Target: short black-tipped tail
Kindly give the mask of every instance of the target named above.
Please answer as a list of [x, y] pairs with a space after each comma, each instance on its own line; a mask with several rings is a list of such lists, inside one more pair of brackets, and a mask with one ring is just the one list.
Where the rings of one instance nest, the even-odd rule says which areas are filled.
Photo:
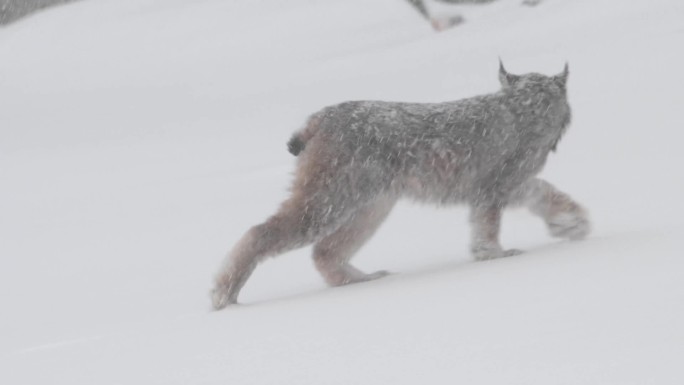
[[287, 143], [288, 151], [292, 154], [296, 156], [300, 154], [305, 148], [308, 141], [317, 133], [319, 129], [319, 125], [321, 121], [321, 112], [313, 115], [309, 118], [305, 127], [301, 130], [295, 133]]
[[305, 144], [299, 136], [299, 133], [295, 133], [287, 143], [288, 151], [292, 154], [296, 156], [304, 149], [305, 145]]

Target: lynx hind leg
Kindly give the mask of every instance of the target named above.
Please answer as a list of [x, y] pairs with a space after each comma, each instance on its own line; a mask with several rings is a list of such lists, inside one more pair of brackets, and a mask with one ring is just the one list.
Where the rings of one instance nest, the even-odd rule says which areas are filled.
[[527, 206], [532, 213], [542, 218], [545, 222], [551, 235], [555, 237], [573, 240], [577, 240], [585, 238], [589, 233], [591, 229], [587, 211], [567, 194], [557, 189], [550, 183], [538, 178], [533, 178], [524, 184], [516, 193], [514, 199], [520, 204]]
[[295, 193], [292, 198], [284, 203], [278, 212], [262, 224], [252, 227], [240, 240], [231, 251], [215, 279], [215, 286], [212, 292], [212, 301], [215, 309], [221, 309], [228, 305], [237, 303], [237, 298], [241, 289], [258, 264], [267, 257], [275, 256], [297, 248], [303, 247], [314, 242], [335, 231], [349, 214], [344, 210], [326, 210], [326, 206], [317, 204], [315, 199], [306, 199], [300, 194]]
[[215, 280], [215, 284], [212, 294], [213, 307], [217, 310], [236, 303], [239, 292], [256, 267], [265, 257], [275, 255], [306, 244], [308, 240], [304, 233], [299, 230], [291, 214], [280, 212], [261, 224], [253, 227], [241, 238], [231, 251], [226, 259]]
[[476, 204], [471, 206], [470, 218], [471, 230], [471, 252], [477, 261], [487, 260], [517, 255], [523, 252], [517, 249], [503, 250], [499, 242], [499, 238], [502, 210], [502, 205], [498, 204]]
[[314, 264], [327, 283], [332, 286], [338, 286], [380, 278], [388, 274], [385, 270], [367, 274], [350, 265], [349, 261], [353, 256], [372, 236], [386, 218], [397, 200], [390, 198], [383, 198], [359, 210], [344, 224], [332, 234], [322, 239], [314, 246], [313, 255]]

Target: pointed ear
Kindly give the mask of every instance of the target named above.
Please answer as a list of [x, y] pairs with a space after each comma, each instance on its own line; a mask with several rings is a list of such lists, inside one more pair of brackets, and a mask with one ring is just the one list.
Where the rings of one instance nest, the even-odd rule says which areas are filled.
[[567, 81], [569, 74], [569, 67], [567, 62], [566, 61], [564, 68], [564, 70], [559, 74], [554, 76], [554, 80], [564, 87], [567, 83]]
[[509, 74], [504, 67], [504, 66], [500, 58], [499, 59], [500, 66], [499, 69], [499, 80], [503, 88], [507, 88], [511, 86], [518, 80], [518, 76]]

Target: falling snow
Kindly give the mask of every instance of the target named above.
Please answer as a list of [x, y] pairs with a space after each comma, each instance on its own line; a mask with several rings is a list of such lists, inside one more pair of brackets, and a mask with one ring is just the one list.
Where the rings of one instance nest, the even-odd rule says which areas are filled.
[[[680, 365], [684, 353], [683, 208], [681, 93], [683, 78], [681, 0], [626, 1], [620, 0], [587, 1], [544, 0], [534, 7], [521, 6], [521, 0], [502, 0], [471, 7], [444, 6], [444, 16], [463, 15], [462, 24], [438, 34], [406, 1], [388, 0], [84, 0], [38, 12], [0, 28], [0, 184], [0, 384], [456, 384], [526, 384], [678, 385], [684, 382]], [[552, 191], [544, 181], [571, 195], [591, 213], [592, 233], [579, 243], [551, 237], [575, 238], [573, 217], [562, 214], [541, 222], [546, 206], [532, 202], [529, 210], [506, 210], [502, 222], [501, 245], [523, 249], [522, 255], [476, 263], [471, 256], [467, 205], [437, 207], [401, 200], [376, 234], [353, 258], [354, 266], [364, 272], [388, 270], [389, 276], [366, 283], [331, 289], [316, 271], [311, 248], [301, 248], [261, 263], [240, 294], [241, 305], [211, 312], [210, 281], [226, 251], [252, 226], [271, 216], [288, 196], [294, 169], [316, 145], [308, 141], [296, 158], [282, 148], [311, 113], [347, 100], [404, 101], [404, 109], [390, 108], [376, 114], [377, 124], [356, 126], [354, 145], [393, 148], [408, 163], [430, 152], [426, 178], [439, 167], [449, 173], [452, 157], [477, 158], [482, 153], [465, 151], [470, 136], [496, 137], [495, 125], [461, 127], [463, 139], [447, 140], [448, 122], [496, 119], [496, 114], [424, 114], [424, 107], [498, 92], [498, 56], [512, 74], [558, 74], [568, 61], [567, 97], [573, 120], [530, 191]], [[379, 133], [395, 118], [434, 128], [434, 133], [400, 141]], [[531, 99], [525, 106], [548, 112]], [[540, 143], [549, 147], [551, 137], [540, 136]], [[369, 161], [352, 157], [355, 167]], [[501, 143], [517, 140], [510, 134]]]

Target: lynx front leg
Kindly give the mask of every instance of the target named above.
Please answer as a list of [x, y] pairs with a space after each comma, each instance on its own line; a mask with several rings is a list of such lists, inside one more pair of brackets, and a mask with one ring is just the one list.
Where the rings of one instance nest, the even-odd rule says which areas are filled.
[[531, 212], [540, 217], [544, 220], [552, 236], [562, 238], [573, 240], [578, 240], [587, 236], [590, 231], [590, 224], [586, 210], [576, 202], [567, 194], [559, 190], [549, 183], [541, 179], [533, 178], [524, 184], [513, 196], [513, 203], [523, 204], [529, 208]]
[[338, 286], [377, 279], [389, 274], [385, 271], [379, 271], [371, 274], [367, 274], [353, 267], [349, 262], [351, 258], [376, 231], [394, 206], [396, 200], [388, 198], [379, 201], [356, 212], [352, 218], [335, 232], [321, 240], [314, 246], [313, 257], [315, 265], [328, 284], [332, 286]]
[[502, 210], [501, 205], [495, 204], [478, 204], [472, 206], [470, 215], [471, 231], [471, 251], [476, 260], [486, 260], [510, 256], [520, 254], [521, 250], [503, 250], [499, 242], [499, 238]]

